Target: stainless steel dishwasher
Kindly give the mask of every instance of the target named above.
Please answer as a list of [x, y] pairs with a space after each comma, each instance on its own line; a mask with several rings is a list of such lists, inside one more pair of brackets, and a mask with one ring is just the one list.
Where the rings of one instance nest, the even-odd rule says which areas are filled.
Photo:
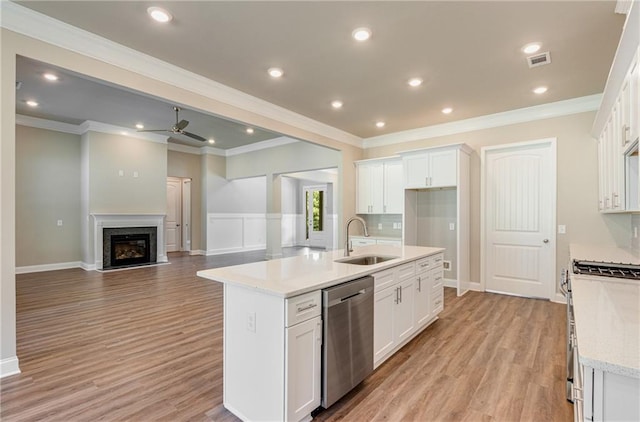
[[324, 331], [323, 336], [322, 365], [322, 407], [327, 408], [365, 379], [373, 370], [373, 300], [374, 282], [373, 277], [367, 276], [326, 289], [322, 291]]

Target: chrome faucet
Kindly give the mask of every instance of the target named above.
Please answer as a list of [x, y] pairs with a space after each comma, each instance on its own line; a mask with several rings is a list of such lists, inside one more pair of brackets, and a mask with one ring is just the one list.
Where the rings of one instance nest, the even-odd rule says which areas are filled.
[[366, 222], [361, 218], [356, 216], [351, 218], [347, 221], [347, 222], [345, 226], [345, 236], [346, 240], [345, 241], [344, 256], [350, 256], [350, 252], [354, 251], [350, 248], [349, 236], [349, 226], [351, 222], [355, 220], [359, 221], [362, 225], [364, 230], [364, 236], [369, 237], [368, 231], [367, 229]]

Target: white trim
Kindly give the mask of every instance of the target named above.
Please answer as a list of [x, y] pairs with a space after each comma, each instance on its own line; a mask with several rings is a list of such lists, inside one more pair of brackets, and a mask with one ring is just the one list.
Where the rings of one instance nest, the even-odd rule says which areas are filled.
[[206, 255], [206, 252], [203, 250], [193, 250], [189, 251], [189, 253], [190, 256], [198, 255], [202, 256]]
[[15, 357], [7, 358], [0, 360], [0, 378], [2, 378], [20, 373], [19, 362], [17, 356], [13, 356]]
[[603, 94], [595, 94], [588, 96], [582, 97], [524, 108], [447, 123], [435, 125], [363, 139], [363, 148], [371, 148], [456, 134], [526, 122], [563, 116], [597, 110]]
[[[482, 147], [480, 152], [481, 164], [481, 175], [480, 222], [481, 226], [480, 253], [480, 285], [481, 291], [486, 291], [485, 259], [486, 225], [485, 226], [486, 194], [485, 186], [486, 182], [486, 153], [490, 151], [538, 145], [549, 143], [551, 147], [551, 158], [553, 162], [552, 169], [551, 184], [554, 190], [551, 200], [551, 207], [554, 211], [552, 216], [550, 240], [554, 251], [551, 255], [551, 266], [554, 270], [555, 275], [557, 246], [556, 230], [557, 222], [557, 138], [545, 138], [536, 140]], [[551, 300], [556, 295], [557, 281], [555, 278], [552, 283], [548, 286], [547, 299]]]
[[555, 303], [567, 304], [566, 303], [566, 298], [563, 294], [559, 293], [556, 292], [555, 296], [551, 298], [551, 301]]
[[58, 270], [76, 268], [82, 268], [82, 261], [74, 261], [72, 262], [67, 262], [47, 264], [36, 265], [16, 267], [14, 272], [17, 274], [22, 274], [33, 273]]
[[168, 136], [159, 135], [147, 132], [138, 132], [132, 129], [109, 124], [105, 123], [87, 120], [80, 125], [81, 131], [81, 135], [89, 131], [123, 136], [140, 139], [163, 144], [167, 144]]
[[230, 149], [226, 150], [226, 156], [232, 156], [265, 149], [286, 145], [299, 142], [298, 140], [284, 136], [275, 138]]
[[243, 247], [229, 248], [210, 250], [206, 251], [206, 256], [212, 256], [232, 253], [236, 253], [253, 251], [260, 250], [265, 250], [266, 246], [249, 247]]
[[42, 129], [71, 134], [80, 135], [83, 133], [82, 128], [78, 125], [60, 122], [39, 118], [18, 114], [17, 113], [15, 123], [18, 125]]
[[90, 264], [83, 262], [81, 264], [81, 268], [86, 271], [96, 271], [97, 269], [95, 264]]
[[280, 122], [350, 145], [362, 148], [362, 139], [354, 135], [250, 95], [136, 50], [127, 47], [9, 1], [0, 1], [0, 25], [9, 30], [101, 61], [196, 94], [253, 113], [258, 116]]

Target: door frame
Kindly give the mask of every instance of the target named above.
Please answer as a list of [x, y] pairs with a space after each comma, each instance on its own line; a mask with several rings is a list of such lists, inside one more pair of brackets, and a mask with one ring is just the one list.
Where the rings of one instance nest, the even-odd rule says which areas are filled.
[[549, 238], [551, 251], [551, 266], [553, 269], [553, 280], [548, 284], [546, 293], [547, 299], [552, 300], [555, 298], [557, 286], [556, 256], [557, 252], [556, 236], [557, 218], [557, 138], [552, 137], [534, 140], [490, 146], [481, 148], [481, 165], [480, 232], [480, 289], [486, 292], [486, 245], [487, 231], [486, 217], [487, 219], [486, 206], [487, 176], [486, 157], [487, 153], [502, 150], [513, 150], [548, 144], [550, 148], [550, 157], [552, 161], [550, 178], [553, 192], [551, 194], [551, 208], [553, 209], [551, 225], [552, 229]]
[[[192, 235], [191, 226], [191, 185], [192, 179], [190, 178], [171, 176], [167, 176], [166, 180], [168, 181], [180, 182], [180, 223], [180, 230], [178, 230], [180, 238], [178, 249], [179, 252], [191, 252], [191, 239]], [[165, 246], [166, 249], [166, 236], [164, 236]], [[164, 229], [166, 232], [166, 227]]]
[[302, 186], [302, 192], [303, 210], [305, 225], [305, 231], [309, 229], [309, 237], [305, 239], [305, 245], [309, 247], [319, 247], [317, 246], [312, 246], [311, 237], [311, 233], [313, 232], [312, 227], [309, 227], [309, 220], [306, 212], [307, 206], [307, 192], [318, 191], [324, 191], [324, 198], [322, 215], [323, 237], [323, 247], [328, 249], [327, 244], [329, 244], [327, 234], [328, 233], [327, 226], [327, 214], [328, 188], [328, 183], [323, 184], [309, 185]]

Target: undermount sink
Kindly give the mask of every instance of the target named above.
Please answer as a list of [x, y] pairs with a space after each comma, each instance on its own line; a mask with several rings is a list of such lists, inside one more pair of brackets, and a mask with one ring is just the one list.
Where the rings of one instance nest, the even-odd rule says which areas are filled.
[[387, 261], [398, 258], [397, 256], [384, 256], [369, 255], [365, 256], [358, 256], [354, 257], [335, 260], [335, 262], [342, 263], [358, 265], [372, 265]]

